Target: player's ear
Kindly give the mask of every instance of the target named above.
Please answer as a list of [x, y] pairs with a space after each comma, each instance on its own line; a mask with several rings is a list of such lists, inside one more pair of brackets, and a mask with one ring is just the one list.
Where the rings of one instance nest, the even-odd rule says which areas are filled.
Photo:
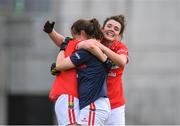
[[87, 37], [87, 35], [85, 31], [83, 30], [80, 32], [81, 36], [86, 37]]
[[76, 39], [76, 35], [71, 31], [71, 36], [72, 34], [73, 39]]

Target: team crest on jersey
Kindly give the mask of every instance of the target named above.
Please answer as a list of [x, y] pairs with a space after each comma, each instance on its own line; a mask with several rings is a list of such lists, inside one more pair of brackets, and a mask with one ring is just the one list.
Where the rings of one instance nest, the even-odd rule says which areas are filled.
[[88, 119], [84, 117], [81, 121], [84, 122], [88, 122]]
[[118, 69], [119, 67], [119, 66], [112, 62], [111, 65], [112, 63], [111, 69]]
[[108, 76], [112, 77], [116, 77], [116, 73], [112, 72], [110, 72], [109, 71]]
[[114, 64], [111, 68], [112, 69], [118, 69], [119, 67], [119, 66]]

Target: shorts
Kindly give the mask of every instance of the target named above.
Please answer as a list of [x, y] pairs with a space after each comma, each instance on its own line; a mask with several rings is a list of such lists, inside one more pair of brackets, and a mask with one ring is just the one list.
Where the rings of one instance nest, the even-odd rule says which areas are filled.
[[111, 114], [108, 119], [106, 123], [106, 125], [116, 125], [125, 126], [125, 105], [121, 106], [117, 108], [115, 108], [111, 110]]
[[60, 96], [59, 96], [55, 103], [55, 111], [57, 120], [59, 125], [63, 125], [74, 124], [77, 122], [77, 116], [79, 112], [79, 102], [78, 98], [75, 97], [71, 95], [64, 94]]
[[84, 126], [85, 125], [105, 125], [105, 123], [107, 120], [111, 112], [111, 110], [110, 103], [108, 98], [104, 98], [102, 97], [98, 99], [94, 102], [84, 108], [80, 110], [78, 117], [78, 124], [80, 124]]

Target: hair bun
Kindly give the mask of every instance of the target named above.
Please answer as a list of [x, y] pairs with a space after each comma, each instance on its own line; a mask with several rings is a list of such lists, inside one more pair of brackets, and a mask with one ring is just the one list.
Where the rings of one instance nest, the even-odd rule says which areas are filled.
[[97, 19], [95, 18], [94, 18], [89, 21], [92, 23], [94, 24], [92, 25], [99, 25], [99, 23]]
[[124, 15], [121, 14], [117, 16], [123, 21], [125, 21], [125, 19]]

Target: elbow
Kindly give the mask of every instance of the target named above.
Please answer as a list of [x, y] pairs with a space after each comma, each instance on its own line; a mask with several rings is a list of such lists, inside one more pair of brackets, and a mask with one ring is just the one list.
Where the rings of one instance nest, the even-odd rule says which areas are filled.
[[61, 68], [61, 65], [56, 65], [56, 70], [61, 71], [63, 71], [64, 70], [62, 66]]
[[125, 60], [121, 60], [116, 64], [120, 67], [125, 67], [125, 66], [127, 63], [127, 59], [123, 59]]
[[127, 65], [128, 59], [126, 56], [121, 56], [119, 60], [118, 61], [120, 62], [117, 64], [121, 67], [125, 67], [126, 63]]
[[123, 62], [120, 62], [116, 64], [120, 67], [123, 67], [127, 64]]
[[56, 66], [56, 70], [61, 71], [65, 71], [70, 69], [72, 67], [69, 67], [63, 64], [57, 64]]
[[122, 65], [122, 67], [125, 67], [126, 63], [127, 62], [123, 62]]

